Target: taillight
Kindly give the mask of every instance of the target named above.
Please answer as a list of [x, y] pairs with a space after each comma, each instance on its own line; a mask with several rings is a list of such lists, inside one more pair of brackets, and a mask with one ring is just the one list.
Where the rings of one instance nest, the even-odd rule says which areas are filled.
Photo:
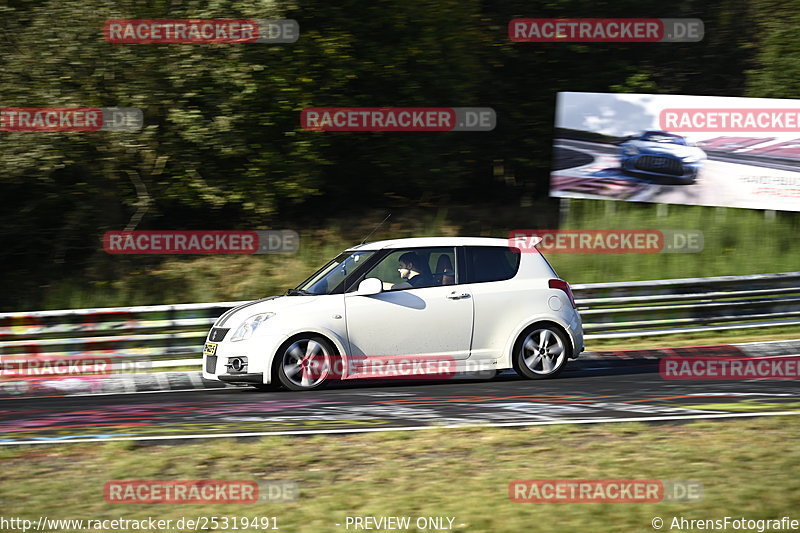
[[549, 288], [563, 290], [561, 291], [565, 292], [569, 299], [573, 308], [577, 309], [575, 301], [574, 296], [568, 283], [565, 281], [558, 279], [550, 279], [548, 283], [549, 283]]

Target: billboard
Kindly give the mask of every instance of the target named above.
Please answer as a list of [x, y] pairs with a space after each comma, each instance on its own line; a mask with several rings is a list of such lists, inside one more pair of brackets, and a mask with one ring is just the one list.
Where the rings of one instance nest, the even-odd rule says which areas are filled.
[[800, 211], [800, 100], [671, 95], [562, 92], [558, 93], [550, 190], [550, 195], [556, 197], [603, 199], [793, 211]]

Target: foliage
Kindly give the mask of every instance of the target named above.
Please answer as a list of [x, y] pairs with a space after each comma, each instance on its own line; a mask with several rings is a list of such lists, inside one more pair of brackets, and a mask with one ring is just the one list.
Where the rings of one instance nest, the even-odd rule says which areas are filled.
[[[746, 75], [758, 95], [788, 95], [793, 85], [797, 8], [776, 4], [775, 10], [788, 16], [773, 22], [760, 13], [775, 1], [691, 0], [676, 5], [652, 0], [591, 1], [575, 0], [484, 2], [477, 0], [348, 0], [341, 2], [314, 0], [185, 0], [181, 2], [124, 0], [10, 0], [0, 7], [0, 91], [3, 107], [123, 106], [143, 109], [146, 127], [138, 133], [59, 133], [1, 132], [0, 193], [7, 206], [0, 215], [0, 290], [10, 302], [42, 296], [50, 289], [50, 280], [69, 277], [109, 283], [134, 270], [158, 266], [158, 259], [109, 257], [98, 245], [103, 232], [136, 225], [137, 229], [254, 229], [315, 226], [330, 216], [356, 215], [367, 205], [375, 209], [454, 204], [489, 205], [531, 205], [553, 221], [557, 205], [547, 197], [555, 93], [559, 91], [650, 91], [696, 94], [742, 95]], [[704, 20], [706, 37], [701, 43], [610, 44], [606, 45], [513, 43], [507, 37], [507, 23], [514, 17], [697, 17]], [[491, 133], [398, 133], [308, 132], [300, 129], [299, 112], [309, 106], [383, 106], [487, 106], [496, 109], [499, 126]], [[108, 44], [102, 37], [102, 23], [109, 18], [294, 18], [300, 23], [301, 37], [295, 44]]]

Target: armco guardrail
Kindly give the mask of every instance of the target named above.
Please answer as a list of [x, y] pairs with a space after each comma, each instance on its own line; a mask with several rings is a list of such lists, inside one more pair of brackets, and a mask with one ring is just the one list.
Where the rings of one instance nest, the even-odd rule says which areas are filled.
[[13, 313], [0, 313], [0, 357], [32, 358], [37, 356], [59, 358], [88, 357], [104, 357], [132, 369], [164, 368], [200, 364], [199, 354], [206, 335], [216, 318], [229, 308], [245, 302], [218, 302], [210, 303], [64, 310]]
[[682, 333], [800, 325], [800, 271], [791, 273], [682, 279], [577, 285], [573, 288], [583, 321], [587, 339], [638, 337]]
[[[800, 272], [776, 274], [576, 285], [572, 288], [583, 319], [587, 339], [625, 338], [693, 332], [800, 325]], [[243, 302], [210, 303], [10, 313], [0, 313], [0, 357], [30, 358], [41, 356], [65, 358], [76, 357], [108, 357], [126, 368], [151, 369], [199, 365], [203, 340], [214, 320], [226, 310]]]

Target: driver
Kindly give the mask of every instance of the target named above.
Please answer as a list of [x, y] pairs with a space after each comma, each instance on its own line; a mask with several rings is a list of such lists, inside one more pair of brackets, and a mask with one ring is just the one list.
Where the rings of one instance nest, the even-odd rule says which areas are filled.
[[391, 289], [396, 289], [425, 287], [434, 285], [434, 280], [427, 263], [420, 258], [415, 252], [408, 252], [400, 256], [398, 261], [400, 277], [406, 281], [393, 285]]

